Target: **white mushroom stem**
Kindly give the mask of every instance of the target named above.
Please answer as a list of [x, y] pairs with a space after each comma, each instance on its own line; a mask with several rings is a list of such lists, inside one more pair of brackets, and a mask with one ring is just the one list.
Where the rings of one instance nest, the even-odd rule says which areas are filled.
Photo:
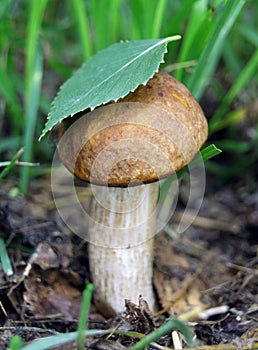
[[91, 220], [89, 226], [89, 254], [90, 268], [92, 279], [94, 286], [94, 300], [96, 305], [101, 312], [107, 316], [111, 316], [123, 310], [124, 306], [124, 299], [130, 299], [136, 302], [140, 293], [148, 303], [151, 310], [153, 310], [155, 304], [152, 285], [153, 265], [153, 241], [155, 230], [156, 209], [157, 205], [159, 188], [159, 182], [151, 184], [125, 188], [92, 186], [93, 196], [91, 208]]

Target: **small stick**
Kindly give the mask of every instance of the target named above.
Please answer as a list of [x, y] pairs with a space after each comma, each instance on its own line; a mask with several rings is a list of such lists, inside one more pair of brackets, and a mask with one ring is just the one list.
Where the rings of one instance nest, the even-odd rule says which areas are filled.
[[[15, 160], [14, 165], [23, 166], [30, 166], [28, 167], [38, 166], [41, 164], [39, 163], [26, 162], [22, 161], [16, 161]], [[0, 167], [5, 167], [10, 165], [11, 163], [11, 161], [2, 161], [4, 162], [0, 162]]]
[[235, 269], [242, 272], [247, 273], [258, 276], [258, 270], [251, 269], [247, 267], [239, 265], [229, 262], [226, 263], [227, 267], [229, 267], [233, 269]]
[[240, 231], [240, 225], [234, 223], [234, 224], [224, 221], [217, 221], [219, 220], [198, 216], [194, 217], [194, 216], [188, 213], [182, 212], [176, 212], [173, 217], [176, 222], [179, 222], [182, 218], [187, 222], [192, 222], [193, 225], [198, 227], [219, 229], [219, 230], [236, 234]]
[[227, 344], [211, 345], [207, 345], [194, 347], [190, 348], [186, 348], [186, 350], [240, 350], [238, 349], [245, 350], [253, 350], [258, 349], [258, 345], [256, 342], [254, 345], [248, 344], [250, 345], [244, 344]]
[[200, 319], [205, 320], [206, 320], [212, 316], [218, 315], [220, 314], [224, 314], [228, 312], [229, 310], [229, 306], [227, 305], [221, 305], [221, 306], [210, 308], [205, 310], [200, 313]]
[[174, 348], [176, 350], [182, 350], [182, 345], [180, 340], [179, 335], [177, 331], [173, 331], [172, 333], [172, 337]]
[[[0, 302], [0, 307], [6, 318], [8, 316], [3, 305], [1, 301]], [[2, 330], [2, 327], [1, 328]]]

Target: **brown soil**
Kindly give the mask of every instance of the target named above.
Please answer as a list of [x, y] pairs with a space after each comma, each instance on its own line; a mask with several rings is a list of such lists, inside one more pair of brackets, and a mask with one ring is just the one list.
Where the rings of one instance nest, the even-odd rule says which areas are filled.
[[[136, 311], [134, 320], [129, 322], [131, 329], [147, 333], [156, 326], [163, 324], [170, 314], [178, 317], [188, 323], [195, 334], [195, 349], [248, 349], [257, 348], [258, 340], [258, 234], [258, 193], [247, 193], [246, 189], [227, 186], [219, 191], [206, 195], [199, 215], [189, 229], [181, 235], [172, 237], [166, 232], [162, 232], [155, 237], [154, 283], [159, 309], [153, 318], [141, 318], [136, 305], [132, 304]], [[49, 178], [41, 181], [40, 186], [33, 183], [27, 196], [17, 196], [12, 198], [8, 194], [14, 183], [4, 181], [0, 191], [0, 231], [5, 240], [14, 271], [9, 277], [0, 269], [0, 349], [6, 349], [10, 338], [15, 334], [19, 334], [28, 343], [34, 339], [64, 332], [76, 331], [82, 294], [86, 283], [90, 281], [86, 251], [86, 243], [72, 233], [60, 220], [52, 199]], [[137, 339], [113, 335], [88, 338], [86, 349], [124, 349], [133, 345]], [[89, 328], [102, 329], [121, 326], [128, 327], [128, 321], [119, 315], [113, 320], [107, 320], [97, 311], [92, 303], [89, 320]], [[166, 335], [148, 348], [153, 349], [173, 349], [173, 345], [171, 335]], [[180, 220], [181, 214], [180, 207], [173, 218], [174, 222]], [[59, 347], [63, 349], [75, 349], [75, 344]], [[183, 349], [187, 347], [183, 340]], [[66, 199], [61, 197], [65, 204]]]

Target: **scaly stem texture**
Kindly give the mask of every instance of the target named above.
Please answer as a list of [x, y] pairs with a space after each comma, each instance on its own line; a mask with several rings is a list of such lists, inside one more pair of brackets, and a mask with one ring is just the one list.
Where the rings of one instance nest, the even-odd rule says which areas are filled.
[[92, 186], [93, 196], [91, 210], [91, 220], [89, 224], [89, 255], [91, 275], [95, 289], [94, 296], [95, 304], [104, 315], [111, 316], [123, 310], [124, 304], [124, 299], [129, 299], [136, 303], [141, 293], [153, 311], [154, 305], [154, 299], [152, 286], [153, 256], [153, 239], [155, 232], [156, 209], [157, 205], [159, 187], [159, 183], [151, 184], [125, 188], [116, 188], [96, 186]]

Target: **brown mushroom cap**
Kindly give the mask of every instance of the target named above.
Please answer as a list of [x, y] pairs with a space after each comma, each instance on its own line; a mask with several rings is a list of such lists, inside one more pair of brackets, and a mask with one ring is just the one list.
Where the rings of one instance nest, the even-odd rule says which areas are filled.
[[129, 184], [148, 183], [153, 182], [170, 175], [179, 170], [191, 161], [206, 140], [208, 129], [206, 119], [200, 106], [186, 87], [167, 73], [159, 71], [146, 85], [142, 85], [122, 99], [99, 108], [82, 116], [64, 133], [58, 145], [58, 149], [61, 160], [72, 173], [83, 181], [101, 185], [118, 186], [124, 187]]

